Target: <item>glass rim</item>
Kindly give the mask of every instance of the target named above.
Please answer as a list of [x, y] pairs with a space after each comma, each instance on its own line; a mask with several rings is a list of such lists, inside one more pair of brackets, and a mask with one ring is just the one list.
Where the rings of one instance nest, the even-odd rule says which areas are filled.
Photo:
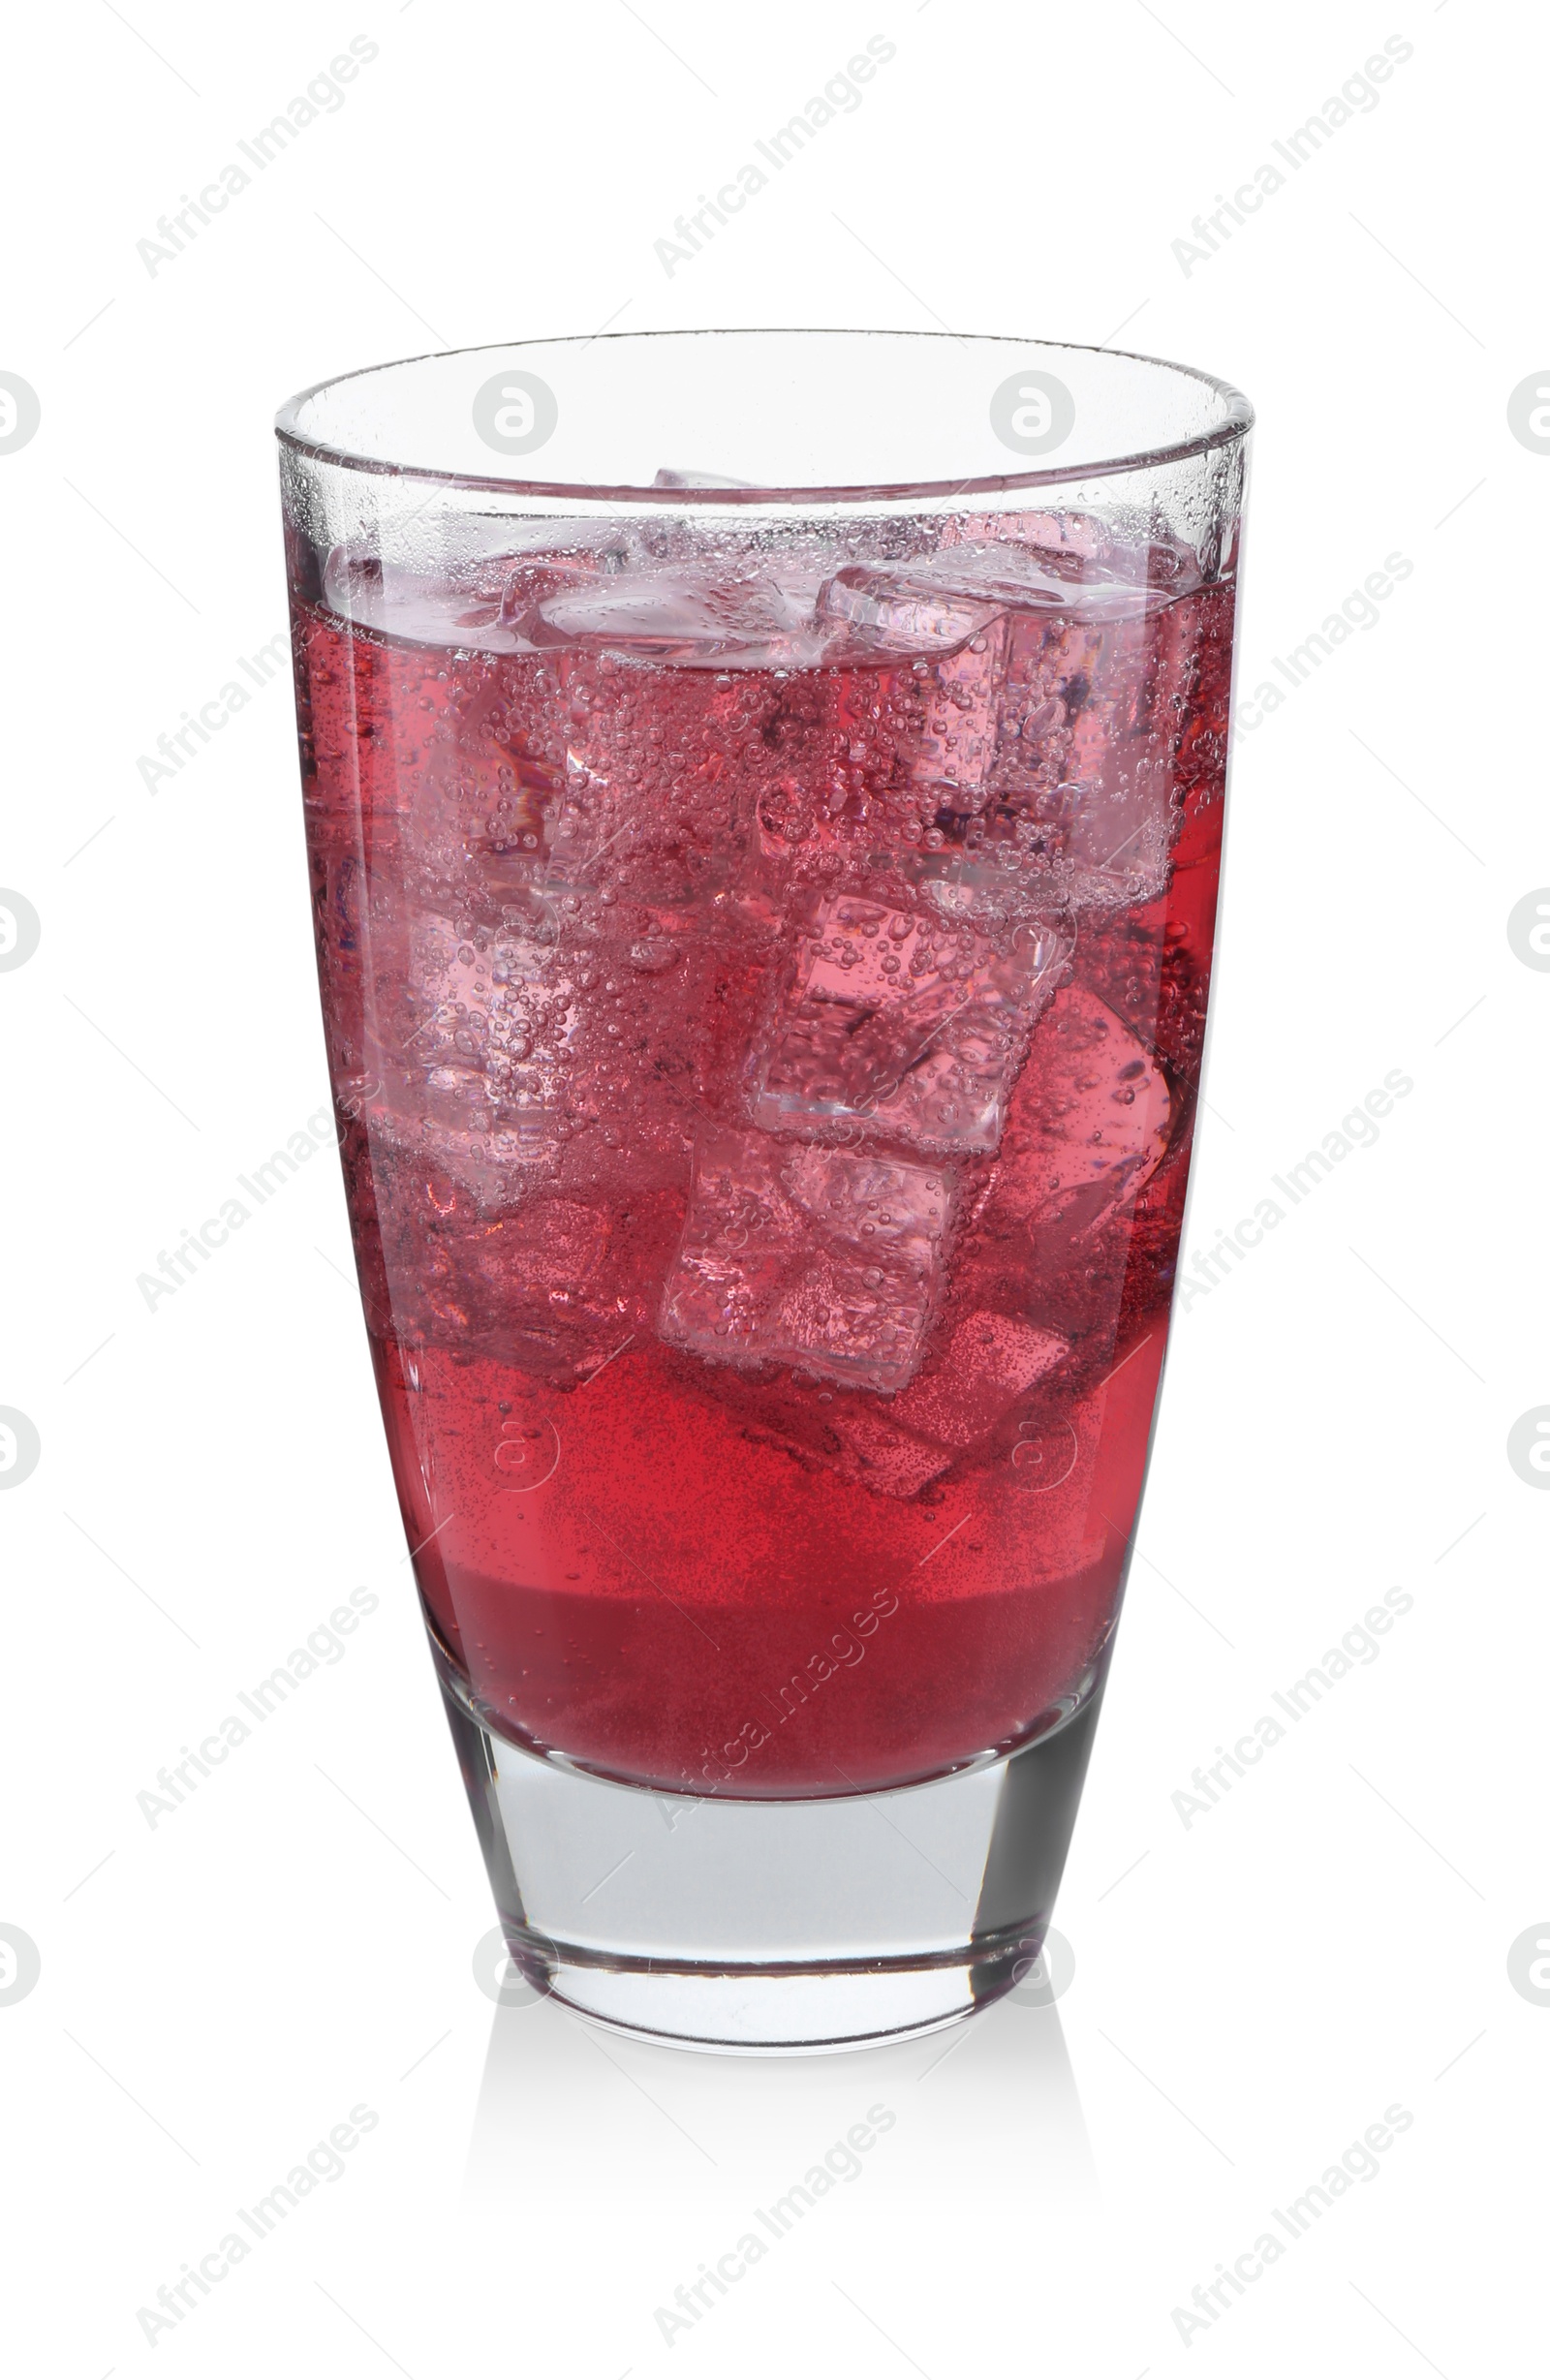
[[[508, 496], [688, 510], [940, 501], [945, 498], [1002, 495], [1163, 468], [1243, 442], [1255, 424], [1254, 408], [1236, 385], [1196, 367], [1155, 355], [1100, 345], [996, 334], [807, 325], [686, 326], [477, 343], [465, 348], [425, 352], [327, 376], [290, 396], [275, 413], [274, 429], [279, 444], [298, 455], [359, 473]], [[314, 397], [353, 381], [462, 355], [510, 355], [522, 349], [640, 343], [658, 339], [754, 339], [833, 337], [968, 344], [1110, 356], [1177, 375], [1216, 393], [1223, 405], [1222, 420], [1188, 437], [1094, 461], [958, 479], [913, 480], [839, 485], [801, 484], [691, 488], [545, 479], [454, 470], [367, 455], [300, 430], [298, 414]]]

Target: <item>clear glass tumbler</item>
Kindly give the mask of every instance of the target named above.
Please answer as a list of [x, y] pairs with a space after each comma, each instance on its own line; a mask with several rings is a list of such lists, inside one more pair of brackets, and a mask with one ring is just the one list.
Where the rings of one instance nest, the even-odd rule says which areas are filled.
[[388, 1441], [434, 1652], [507, 1941], [528, 1977], [587, 2017], [651, 2037], [737, 2051], [833, 2048], [936, 2027], [997, 1998], [1038, 1956], [1075, 1815], [1148, 1456], [1198, 1097], [1221, 847], [1247, 403], [1205, 374], [1112, 352], [946, 335], [724, 331], [534, 343], [418, 358], [333, 380], [292, 400], [278, 417], [306, 818], [326, 1030], [359, 1276]]

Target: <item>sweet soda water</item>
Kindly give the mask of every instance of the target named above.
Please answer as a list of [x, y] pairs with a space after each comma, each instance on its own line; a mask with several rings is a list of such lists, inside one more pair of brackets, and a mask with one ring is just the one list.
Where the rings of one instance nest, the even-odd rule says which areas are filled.
[[1078, 1706], [1101, 1669], [1134, 1525], [1167, 1326], [1201, 1063], [1221, 846], [1234, 578], [1161, 531], [1130, 541], [1084, 513], [1027, 513], [771, 530], [544, 522], [455, 571], [389, 569], [365, 548], [336, 547], [295, 615], [302, 765], [324, 1007], [357, 1259], [398, 1492], [433, 1632], [490, 1729], [605, 1776], [680, 1793], [790, 1798], [907, 1784], [1030, 1739]]

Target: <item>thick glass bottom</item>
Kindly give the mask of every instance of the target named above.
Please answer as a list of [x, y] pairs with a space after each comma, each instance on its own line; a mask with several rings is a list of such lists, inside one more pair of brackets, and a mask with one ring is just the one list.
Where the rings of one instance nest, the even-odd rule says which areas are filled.
[[988, 2006], [1027, 1977], [1040, 1951], [1069, 1847], [1101, 1694], [1099, 1685], [1065, 1721], [1021, 1747], [917, 1785], [870, 1795], [780, 1802], [679, 1796], [605, 1780], [495, 1736], [471, 1708], [456, 1673], [439, 1661], [448, 1709], [507, 1944], [527, 1981], [591, 2022], [662, 2043], [741, 2055], [836, 2051], [930, 2032]]

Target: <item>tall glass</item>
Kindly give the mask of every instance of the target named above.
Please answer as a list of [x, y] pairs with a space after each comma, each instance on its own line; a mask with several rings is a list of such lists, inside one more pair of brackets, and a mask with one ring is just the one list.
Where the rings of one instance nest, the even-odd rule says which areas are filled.
[[547, 342], [414, 359], [323, 384], [279, 415], [302, 767], [323, 1005], [359, 1276], [388, 1441], [431, 1640], [507, 1941], [527, 1975], [589, 2017], [653, 2037], [736, 2050], [835, 2047], [941, 2025], [1012, 1989], [1038, 1957], [1070, 1840], [1147, 1463], [1199, 1091], [1221, 844], [1247, 403], [1216, 379], [1125, 354], [989, 339], [818, 331], [678, 333]]

